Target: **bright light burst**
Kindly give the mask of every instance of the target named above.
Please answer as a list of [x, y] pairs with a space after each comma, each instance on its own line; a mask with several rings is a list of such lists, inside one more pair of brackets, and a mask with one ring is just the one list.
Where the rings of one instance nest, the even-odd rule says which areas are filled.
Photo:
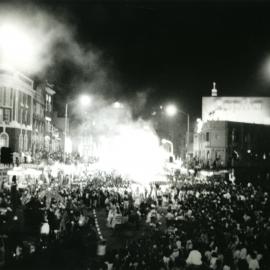
[[162, 174], [164, 162], [164, 150], [160, 147], [158, 138], [150, 129], [142, 128], [135, 128], [132, 126], [129, 127], [125, 125], [118, 130], [118, 134], [116, 136], [103, 138], [102, 145], [99, 153], [100, 157], [99, 167], [103, 170], [111, 171], [115, 171], [123, 176], [142, 184], [146, 186], [149, 182], [159, 180], [161, 174]]
[[80, 105], [84, 106], [85, 107], [90, 105], [92, 100], [91, 100], [90, 96], [86, 95], [81, 95], [80, 98]]
[[9, 23], [3, 21], [0, 25], [0, 58], [1, 62], [8, 65], [19, 69], [23, 71], [27, 69], [33, 65], [37, 59], [39, 54], [40, 44], [38, 38], [33, 36], [28, 29], [23, 27], [22, 25]]
[[166, 114], [170, 117], [172, 117], [176, 115], [177, 113], [177, 107], [175, 105], [171, 104], [170, 104], [166, 106], [165, 109]]
[[113, 105], [113, 106], [115, 109], [119, 109], [123, 108], [123, 104], [117, 101], [118, 102], [114, 102]]

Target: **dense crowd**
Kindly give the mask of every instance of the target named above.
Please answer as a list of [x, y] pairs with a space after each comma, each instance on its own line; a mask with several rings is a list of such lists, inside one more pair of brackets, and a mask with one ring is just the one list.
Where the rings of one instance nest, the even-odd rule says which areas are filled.
[[[108, 200], [121, 204], [122, 197], [121, 192], [127, 193], [129, 182], [125, 181], [119, 177], [109, 175], [101, 172], [92, 178], [84, 173], [82, 184], [76, 184], [72, 185], [68, 176], [54, 178], [51, 176], [45, 181], [33, 181], [26, 187], [20, 189], [15, 175], [12, 179], [11, 185], [2, 185], [0, 193], [0, 266], [4, 264], [12, 269], [16, 267], [19, 269], [27, 262], [31, 263], [34, 257], [39, 258], [48, 251], [58, 252], [52, 260], [61, 261], [57, 269], [73, 269], [77, 267], [84, 270], [90, 259], [95, 257], [99, 238], [98, 238], [92, 210], [98, 207], [104, 208]], [[70, 258], [67, 261], [62, 259], [66, 254], [59, 254], [60, 250], [67, 250]], [[82, 258], [87, 261], [81, 262]]]
[[270, 265], [269, 257], [270, 233], [270, 219], [268, 214], [270, 209], [268, 193], [264, 192], [260, 187], [255, 187], [251, 184], [233, 184], [224, 180], [220, 181], [216, 178], [201, 182], [195, 181], [186, 181], [179, 185], [168, 186], [164, 191], [157, 185], [152, 188], [150, 196], [140, 202], [139, 212], [148, 225], [143, 232], [142, 238], [136, 240], [121, 249], [109, 252], [104, 259], [104, 265], [100, 269], [187, 269], [244, 270], [269, 269]]
[[92, 211], [92, 207], [97, 204], [97, 199], [101, 197], [98, 189], [94, 189], [90, 186], [84, 187], [83, 189], [78, 186], [62, 186], [54, 179], [50, 179], [50, 183], [38, 184], [29, 186], [23, 189], [19, 189], [17, 185], [16, 177], [13, 177], [10, 189], [3, 189], [0, 193], [0, 233], [5, 244], [0, 251], [2, 264], [11, 265], [11, 268], [21, 264], [29, 258], [58, 246], [70, 248], [76, 253], [80, 253], [84, 252], [88, 255], [95, 255], [97, 242], [97, 236]]
[[[205, 180], [192, 178], [165, 185], [153, 184], [142, 192], [132, 187], [130, 182], [124, 181], [119, 177], [105, 177], [101, 175], [88, 181], [84, 188], [67, 185], [63, 186], [53, 179], [49, 183], [42, 185], [34, 185], [22, 190], [17, 188], [16, 178], [13, 179], [10, 190], [2, 190], [0, 197], [0, 226], [1, 234], [5, 236], [5, 253], [6, 261], [20, 263], [25, 257], [56, 247], [62, 247], [70, 244], [73, 248], [73, 252], [85, 253], [84, 258], [95, 258], [98, 241], [92, 210], [98, 208], [107, 212], [107, 226], [113, 230], [120, 228], [120, 237], [122, 223], [129, 222], [134, 224], [136, 230], [140, 230], [141, 237], [135, 238], [120, 249], [110, 249], [105, 253], [98, 254], [98, 262], [85, 262], [81, 269], [95, 269], [114, 270], [135, 269], [139, 270], [148, 269], [182, 270], [191, 269], [237, 270], [270, 270], [269, 251], [270, 240], [269, 195], [259, 186], [255, 186], [250, 183], [242, 184], [229, 182], [216, 176]], [[74, 264], [82, 263], [79, 258]], [[0, 244], [0, 254], [4, 252]]]

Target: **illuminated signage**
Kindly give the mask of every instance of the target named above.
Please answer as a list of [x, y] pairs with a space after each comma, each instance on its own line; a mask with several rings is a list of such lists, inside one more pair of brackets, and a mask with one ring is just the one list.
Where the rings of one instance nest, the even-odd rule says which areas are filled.
[[202, 121], [230, 121], [248, 123], [252, 123], [270, 125], [270, 97], [203, 97], [202, 102]]

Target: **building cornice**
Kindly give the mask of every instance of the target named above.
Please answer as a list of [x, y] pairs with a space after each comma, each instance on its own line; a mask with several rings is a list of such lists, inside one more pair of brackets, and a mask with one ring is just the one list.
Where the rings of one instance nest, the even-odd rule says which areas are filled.
[[30, 131], [32, 131], [32, 125], [26, 125], [22, 124], [22, 125], [16, 121], [11, 121], [13, 122], [6, 123], [0, 122], [0, 127], [12, 128], [25, 130]]

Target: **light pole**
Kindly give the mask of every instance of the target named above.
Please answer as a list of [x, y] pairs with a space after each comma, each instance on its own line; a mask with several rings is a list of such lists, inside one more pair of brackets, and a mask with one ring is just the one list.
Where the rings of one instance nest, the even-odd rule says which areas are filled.
[[186, 155], [188, 155], [189, 144], [190, 134], [190, 118], [189, 114], [181, 110], [179, 110], [179, 112], [187, 116], [187, 126], [186, 141]]
[[190, 118], [189, 114], [183, 111], [178, 109], [175, 105], [171, 104], [170, 104], [165, 107], [165, 112], [167, 116], [171, 117], [175, 116], [178, 112], [183, 114], [187, 116], [187, 124], [186, 141], [186, 156], [188, 153], [189, 144], [190, 130]]
[[[178, 111], [178, 109], [176, 105], [172, 104], [169, 104], [165, 106], [164, 109], [166, 116], [172, 119], [173, 118], [177, 115]], [[175, 144], [176, 146], [175, 139], [175, 126], [171, 125], [174, 123], [171, 121], [169, 121], [169, 127], [168, 125], [169, 130], [170, 138], [172, 142], [171, 141], [172, 149], [172, 155], [174, 155], [173, 148], [173, 144]], [[160, 106], [161, 111], [163, 108], [163, 106]]]
[[[68, 118], [68, 109], [69, 105], [70, 105], [76, 102], [78, 100], [76, 99], [70, 102], [65, 104], [65, 114], [64, 131], [64, 155], [63, 160], [64, 158], [64, 163], [66, 162], [66, 158], [67, 144], [67, 138], [68, 130], [67, 126]], [[85, 107], [91, 104], [91, 98], [87, 95], [81, 95], [79, 98], [80, 106], [81, 104], [84, 108]]]

